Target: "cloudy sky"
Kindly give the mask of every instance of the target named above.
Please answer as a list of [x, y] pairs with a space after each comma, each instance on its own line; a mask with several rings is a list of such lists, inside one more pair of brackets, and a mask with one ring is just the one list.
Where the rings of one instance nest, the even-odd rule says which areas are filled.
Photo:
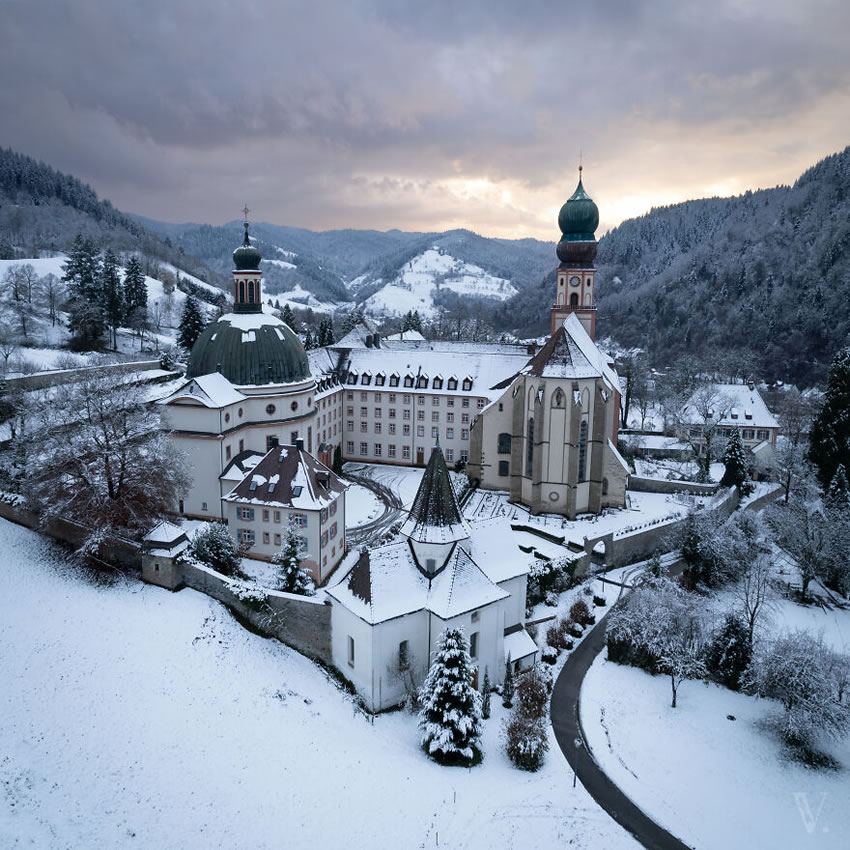
[[790, 182], [810, 164], [850, 143], [850, 3], [845, 0], [486, 0], [312, 0], [0, 0], [0, 142], [77, 175], [122, 209], [164, 220], [220, 223], [237, 218], [246, 200], [255, 219], [316, 229], [349, 227], [433, 230], [462, 226], [490, 236], [556, 238], [556, 210], [574, 188], [580, 151], [583, 155], [586, 187], [601, 208], [601, 231], [654, 205]]

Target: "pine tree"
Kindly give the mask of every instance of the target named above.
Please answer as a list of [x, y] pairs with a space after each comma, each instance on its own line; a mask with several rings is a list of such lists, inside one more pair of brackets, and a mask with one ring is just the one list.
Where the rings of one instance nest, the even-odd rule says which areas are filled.
[[337, 475], [343, 475], [343, 459], [341, 447], [341, 444], [337, 444], [334, 450], [332, 466], [332, 471]]
[[326, 347], [335, 343], [333, 328], [333, 324], [331, 319], [328, 317], [321, 320], [319, 326], [317, 343], [319, 347]]
[[825, 506], [829, 509], [840, 511], [850, 509], [850, 486], [848, 482], [845, 468], [843, 464], [839, 464], [833, 477], [825, 497]]
[[546, 680], [536, 665], [521, 676], [517, 688], [518, 702], [505, 726], [506, 752], [513, 763], [522, 770], [536, 771], [541, 767], [548, 748], [548, 735], [545, 721], [549, 700], [549, 693]]
[[733, 429], [727, 443], [723, 458], [725, 469], [720, 485], [728, 487], [736, 486], [742, 498], [752, 492], [753, 485], [749, 478], [746, 455], [738, 429]]
[[506, 659], [505, 668], [502, 690], [502, 695], [503, 707], [510, 708], [513, 702], [515, 687], [510, 653]]
[[178, 343], [186, 352], [190, 353], [197, 339], [203, 330], [205, 325], [198, 301], [194, 296], [189, 295], [186, 299], [183, 310], [177, 339]]
[[839, 465], [843, 464], [846, 470], [850, 465], [850, 347], [841, 350], [837, 353], [830, 368], [824, 404], [811, 427], [809, 458], [817, 470], [819, 482], [824, 490], [828, 488]]
[[489, 678], [488, 672], [485, 667], [485, 672], [483, 682], [482, 713], [483, 719], [488, 719], [491, 715], [491, 684]]
[[420, 692], [422, 707], [419, 714], [419, 724], [422, 745], [428, 755], [441, 764], [469, 766], [480, 759], [481, 713], [481, 697], [471, 685], [472, 671], [468, 643], [462, 630], [447, 627], [440, 636], [434, 660]]
[[422, 326], [420, 314], [416, 311], [410, 311], [404, 316], [403, 321], [402, 332], [413, 330], [422, 333]]
[[129, 258], [126, 267], [124, 279], [125, 313], [125, 321], [128, 327], [132, 328], [138, 332], [141, 338], [147, 323], [148, 294], [144, 273], [139, 259], [134, 255]]
[[123, 285], [119, 274], [117, 257], [111, 249], [107, 249], [104, 255], [101, 267], [101, 301], [105, 319], [111, 331], [112, 347], [117, 350], [117, 331], [125, 315], [125, 302]]
[[305, 350], [310, 350], [314, 347], [313, 338], [309, 329], [306, 331], [304, 345]]
[[277, 566], [278, 590], [285, 592], [307, 596], [316, 595], [313, 580], [307, 572], [300, 567], [300, 561], [298, 555], [298, 539], [293, 530], [288, 529], [284, 545], [273, 557], [271, 562]]
[[98, 250], [94, 241], [77, 234], [67, 260], [63, 265], [63, 281], [68, 285], [69, 303], [68, 308], [71, 337], [69, 344], [70, 350], [81, 351], [101, 348], [104, 327], [103, 312], [98, 285], [99, 274]]
[[288, 303], [283, 306], [281, 313], [281, 320], [295, 332], [295, 319], [290, 305]]
[[732, 690], [740, 690], [742, 676], [749, 665], [752, 657], [752, 644], [747, 624], [733, 613], [727, 613], [723, 626], [714, 635], [706, 656], [706, 666], [714, 678]]

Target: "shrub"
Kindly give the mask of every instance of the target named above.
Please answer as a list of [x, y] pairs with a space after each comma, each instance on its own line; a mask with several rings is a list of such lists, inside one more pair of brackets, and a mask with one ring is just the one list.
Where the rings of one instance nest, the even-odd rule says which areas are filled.
[[543, 648], [541, 652], [541, 659], [545, 664], [553, 665], [557, 662], [558, 656], [558, 650], [549, 644]]
[[752, 653], [747, 626], [741, 619], [730, 613], [726, 617], [723, 626], [714, 633], [706, 657], [706, 664], [710, 674], [716, 681], [733, 690], [740, 690], [743, 673], [751, 663]]
[[576, 623], [582, 626], [591, 625], [595, 623], [595, 617], [591, 614], [587, 603], [583, 600], [578, 600], [570, 607], [570, 618]]
[[593, 598], [593, 602], [594, 606], [599, 607], [604, 607], [606, 603], [606, 598], [594, 595]]
[[222, 523], [212, 522], [201, 528], [195, 535], [182, 555], [183, 559], [197, 562], [227, 576], [240, 576], [241, 552], [237, 544]]
[[578, 638], [582, 637], [583, 633], [582, 627], [571, 619], [565, 621], [563, 628], [567, 635], [574, 638]]
[[541, 767], [548, 747], [547, 727], [544, 719], [547, 713], [550, 693], [548, 685], [548, 677], [535, 665], [519, 677], [517, 688], [517, 704], [505, 729], [506, 753], [516, 766], [524, 770], [535, 771]]

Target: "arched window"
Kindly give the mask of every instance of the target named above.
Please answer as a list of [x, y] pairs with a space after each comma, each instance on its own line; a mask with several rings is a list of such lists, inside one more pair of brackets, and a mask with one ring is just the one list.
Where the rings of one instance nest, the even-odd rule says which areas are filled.
[[254, 281], [249, 279], [248, 284], [248, 299], [249, 303], [254, 303]]
[[578, 294], [574, 292], [570, 294], [570, 306], [579, 306], [579, 298]]
[[498, 454], [510, 454], [511, 450], [511, 434], [506, 432], [498, 434]]
[[580, 429], [578, 459], [578, 481], [583, 482], [586, 478], [585, 474], [587, 447], [587, 419], [581, 421]]
[[603, 477], [602, 482], [602, 496], [608, 495], [609, 483], [607, 477]]
[[244, 304], [245, 298], [245, 288], [244, 281], [239, 281], [239, 302]]
[[591, 297], [590, 293], [586, 293], [585, 296], [585, 305], [590, 305], [591, 303]]
[[532, 474], [534, 447], [534, 417], [529, 417], [528, 422], [528, 439], [527, 446], [526, 469], [526, 476], [531, 478]]

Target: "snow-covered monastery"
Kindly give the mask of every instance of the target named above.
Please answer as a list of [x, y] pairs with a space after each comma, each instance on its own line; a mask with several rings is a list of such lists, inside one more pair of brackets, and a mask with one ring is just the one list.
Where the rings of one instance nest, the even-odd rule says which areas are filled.
[[465, 462], [470, 477], [482, 487], [510, 491], [512, 499], [537, 512], [556, 512], [569, 516], [624, 504], [627, 469], [616, 450], [620, 387], [609, 360], [595, 345], [596, 309], [594, 295], [597, 208], [580, 183], [560, 211], [559, 264], [552, 311], [552, 336], [539, 352], [537, 346], [432, 342], [405, 333], [389, 339], [360, 326], [335, 345], [307, 353], [296, 335], [279, 319], [263, 310], [259, 251], [251, 244], [246, 221], [244, 242], [233, 254], [233, 311], [203, 330], [191, 353], [185, 385], [165, 400], [176, 445], [187, 454], [195, 480], [179, 511], [194, 518], [222, 519], [227, 516], [225, 497], [272, 448], [302, 441], [304, 449], [328, 466], [338, 445], [345, 460], [425, 466], [438, 439], [447, 463]]

